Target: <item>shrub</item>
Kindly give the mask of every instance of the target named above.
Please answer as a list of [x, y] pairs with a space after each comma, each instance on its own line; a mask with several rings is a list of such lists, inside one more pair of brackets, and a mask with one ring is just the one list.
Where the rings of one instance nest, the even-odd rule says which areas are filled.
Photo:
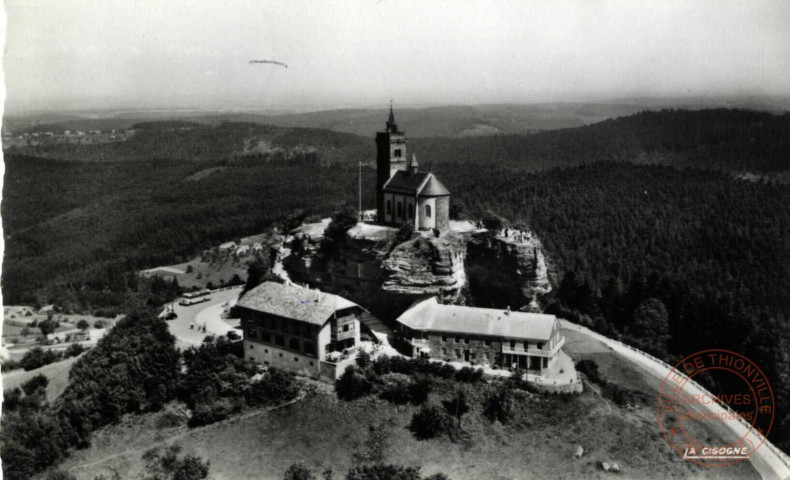
[[376, 465], [358, 465], [349, 470], [345, 480], [420, 480], [420, 467], [409, 467], [398, 465], [391, 465], [380, 464]]
[[443, 405], [448, 414], [456, 418], [460, 424], [461, 417], [468, 412], [470, 408], [465, 395], [463, 392], [459, 391], [452, 399], [443, 401]]
[[27, 352], [20, 361], [20, 365], [25, 371], [33, 370], [54, 362], [60, 358], [60, 354], [56, 353], [51, 350], [45, 350], [37, 346]]
[[313, 472], [302, 463], [294, 463], [287, 469], [284, 475], [283, 480], [315, 480], [315, 476]]
[[380, 394], [381, 398], [400, 405], [408, 403], [411, 401], [410, 384], [408, 377], [406, 379], [400, 378], [390, 378], [384, 385]]
[[511, 388], [506, 383], [497, 391], [489, 395], [484, 404], [483, 414], [492, 422], [497, 421], [502, 423], [506, 423], [512, 418], [514, 402]]
[[356, 363], [358, 367], [364, 370], [370, 366], [372, 362], [370, 354], [366, 350], [362, 350], [357, 354]]
[[78, 343], [73, 343], [63, 352], [64, 358], [76, 357], [88, 349], [87, 348]]
[[105, 327], [105, 323], [104, 322], [100, 320], [96, 320], [93, 325], [95, 329], [102, 329]]
[[186, 455], [182, 458], [178, 457], [181, 447], [176, 445], [172, 445], [166, 449], [162, 454], [159, 448], [154, 448], [145, 452], [142, 457], [146, 465], [146, 478], [166, 480], [201, 480], [208, 477], [210, 462], [203, 462], [198, 456]]
[[433, 380], [429, 377], [425, 375], [414, 375], [412, 383], [408, 385], [410, 400], [414, 405], [421, 405], [426, 401], [433, 388]]
[[340, 378], [335, 383], [335, 390], [338, 398], [345, 400], [354, 400], [370, 393], [372, 387], [370, 383], [365, 377], [358, 373], [355, 367], [351, 364], [346, 370]]
[[452, 427], [452, 419], [442, 407], [434, 404], [430, 404], [421, 406], [420, 410], [413, 414], [409, 428], [416, 438], [422, 440], [436, 437], [448, 432]]
[[459, 381], [472, 383], [476, 383], [482, 378], [483, 374], [483, 368], [473, 368], [465, 366], [459, 370], [455, 374], [455, 379]]
[[11, 360], [6, 360], [2, 365], [2, 369], [1, 367], [2, 372], [6, 372], [17, 369], [22, 367], [19, 361]]
[[75, 476], [68, 472], [60, 470], [50, 471], [45, 480], [77, 480]]
[[246, 392], [246, 400], [249, 405], [267, 405], [277, 404], [292, 400], [299, 394], [300, 390], [299, 384], [290, 373], [277, 369], [270, 369], [265, 378], [252, 384]]
[[593, 360], [589, 359], [585, 359], [579, 361], [575, 363], [576, 370], [582, 373], [591, 381], [595, 383], [601, 384], [602, 380], [599, 372], [597, 363]]
[[84, 319], [80, 319], [82, 320], [79, 320], [76, 326], [77, 326], [77, 328], [83, 331], [87, 330], [90, 326], [88, 322]]
[[226, 338], [231, 341], [236, 341], [240, 339], [241, 338], [239, 334], [234, 330], [227, 331]]
[[618, 405], [623, 406], [636, 403], [634, 392], [627, 388], [613, 382], [605, 382], [602, 389], [602, 393], [604, 397], [610, 399]]
[[3, 398], [2, 407], [5, 412], [11, 411], [15, 410], [20, 403], [22, 396], [22, 390], [18, 387], [3, 391]]
[[26, 395], [31, 395], [35, 392], [40, 388], [46, 389], [48, 385], [49, 381], [44, 375], [38, 374], [27, 381], [23, 383], [21, 387]]
[[200, 404], [196, 405], [188, 422], [188, 426], [192, 428], [211, 424], [223, 420], [229, 416], [233, 409], [231, 403], [225, 399], [221, 399], [211, 404]]

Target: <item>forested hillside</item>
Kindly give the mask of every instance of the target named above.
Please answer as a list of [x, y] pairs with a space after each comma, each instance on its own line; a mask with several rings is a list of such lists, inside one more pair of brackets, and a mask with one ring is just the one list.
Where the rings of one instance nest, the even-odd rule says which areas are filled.
[[[790, 169], [789, 117], [742, 111], [665, 112], [640, 114], [586, 127], [531, 135], [457, 139], [421, 139], [415, 142], [422, 166], [430, 167], [453, 192], [453, 214], [475, 218], [495, 214], [534, 229], [545, 245], [557, 289], [547, 303], [552, 310], [671, 359], [697, 349], [719, 346], [741, 351], [762, 366], [770, 376], [780, 409], [790, 410], [790, 365], [787, 322], [790, 315], [790, 191], [785, 184], [736, 180], [731, 174], [712, 170], [775, 172]], [[260, 232], [301, 210], [305, 214], [328, 215], [345, 203], [357, 204], [358, 159], [373, 160], [373, 140], [330, 132], [233, 124], [211, 127], [156, 122], [140, 126], [136, 140], [116, 144], [116, 162], [96, 163], [95, 151], [79, 162], [84, 150], [62, 152], [67, 161], [7, 155], [2, 212], [6, 242], [2, 290], [7, 303], [52, 303], [74, 310], [122, 309], [139, 286], [138, 269], [180, 262], [223, 240]], [[372, 162], [363, 168], [363, 207], [374, 206]], [[773, 430], [787, 449], [790, 426], [786, 414]], [[265, 145], [249, 143], [248, 138], [264, 139]], [[676, 166], [642, 165], [648, 161]], [[704, 168], [678, 169], [686, 164]]]

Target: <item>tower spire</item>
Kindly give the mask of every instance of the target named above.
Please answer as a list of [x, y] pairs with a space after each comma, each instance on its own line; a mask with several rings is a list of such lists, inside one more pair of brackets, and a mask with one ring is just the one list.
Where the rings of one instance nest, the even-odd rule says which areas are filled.
[[393, 133], [398, 131], [397, 126], [395, 122], [393, 109], [392, 100], [390, 100], [390, 108], [389, 117], [387, 123], [387, 131], [389, 132], [393, 132]]

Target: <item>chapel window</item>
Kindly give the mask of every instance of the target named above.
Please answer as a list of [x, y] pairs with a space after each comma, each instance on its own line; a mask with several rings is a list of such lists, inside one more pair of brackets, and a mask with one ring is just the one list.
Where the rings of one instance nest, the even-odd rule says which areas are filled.
[[426, 217], [430, 218], [431, 216], [431, 209], [430, 205], [426, 205], [425, 208], [425, 213]]
[[391, 214], [392, 212], [392, 205], [390, 200], [387, 200], [386, 205], [386, 212], [387, 214]]
[[398, 202], [397, 205], [397, 215], [400, 217], [404, 216], [403, 215], [403, 206], [402, 202]]

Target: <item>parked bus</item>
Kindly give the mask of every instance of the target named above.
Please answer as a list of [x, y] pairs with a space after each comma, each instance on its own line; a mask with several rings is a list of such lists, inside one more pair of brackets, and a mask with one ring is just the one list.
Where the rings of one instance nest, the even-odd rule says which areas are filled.
[[178, 303], [183, 306], [188, 306], [208, 301], [210, 300], [210, 290], [205, 289], [199, 291], [193, 292], [189, 292], [182, 295], [182, 300]]

